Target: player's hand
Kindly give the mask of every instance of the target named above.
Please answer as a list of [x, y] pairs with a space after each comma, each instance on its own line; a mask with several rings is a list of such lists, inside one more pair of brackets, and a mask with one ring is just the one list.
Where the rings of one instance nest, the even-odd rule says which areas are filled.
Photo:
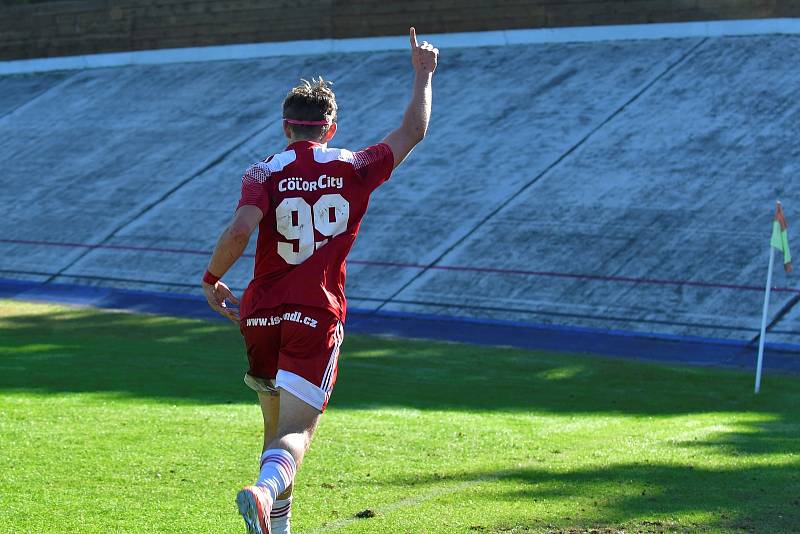
[[409, 32], [412, 57], [412, 63], [413, 67], [417, 73], [428, 74], [432, 74], [437, 67], [439, 50], [431, 45], [427, 41], [423, 41], [420, 46], [417, 42], [415, 27], [411, 27]]
[[220, 281], [213, 285], [203, 282], [203, 291], [211, 308], [232, 321], [238, 323], [239, 321], [239, 309], [229, 307], [227, 301], [235, 305], [239, 305], [239, 300], [231, 291], [227, 285]]

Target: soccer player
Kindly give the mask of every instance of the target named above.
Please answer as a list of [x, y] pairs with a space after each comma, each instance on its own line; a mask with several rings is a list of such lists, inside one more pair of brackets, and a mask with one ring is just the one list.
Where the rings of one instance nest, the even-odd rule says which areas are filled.
[[[290, 91], [283, 104], [283, 130], [290, 143], [285, 150], [251, 166], [243, 176], [241, 198], [232, 220], [219, 239], [203, 279], [203, 290], [212, 309], [240, 324], [250, 365], [244, 381], [258, 393], [264, 420], [264, 444], [258, 480], [238, 493], [236, 502], [250, 534], [288, 533], [293, 481], [337, 379], [337, 366], [345, 318], [345, 260], [355, 240], [372, 192], [384, 182], [426, 134], [431, 110], [432, 77], [438, 62], [438, 50], [425, 41], [418, 45], [414, 27], [409, 31], [414, 78], [411, 98], [401, 124], [380, 143], [356, 152], [326, 146], [336, 133], [337, 106], [334, 93], [323, 78], [303, 83]], [[220, 279], [243, 253], [255, 228], [259, 227], [254, 277], [244, 293], [238, 311], [232, 306], [240, 302]]]

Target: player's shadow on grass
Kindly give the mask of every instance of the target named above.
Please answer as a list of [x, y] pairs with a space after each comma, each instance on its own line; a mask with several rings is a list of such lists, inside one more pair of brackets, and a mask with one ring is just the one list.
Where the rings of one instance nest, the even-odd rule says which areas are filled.
[[[741, 432], [766, 431], [781, 433], [797, 431], [796, 407], [800, 405], [800, 379], [767, 375], [762, 396], [752, 395], [752, 378], [747, 374], [687, 367], [670, 367], [612, 359], [478, 346], [369, 337], [347, 336], [342, 351], [339, 379], [330, 404], [335, 409], [399, 406], [421, 409], [485, 411], [541, 411], [557, 413], [613, 413], [663, 415], [709, 412], [759, 412], [775, 423], [758, 428], [741, 428]], [[0, 319], [0, 388], [59, 392], [111, 392], [164, 400], [211, 403], [228, 402], [254, 403], [254, 396], [241, 382], [247, 364], [242, 341], [235, 324], [73, 309], [46, 313], [17, 315]]]
[[[683, 464], [625, 464], [596, 468], [567, 470], [539, 467], [518, 468], [495, 472], [475, 471], [427, 477], [402, 478], [388, 483], [412, 486], [475, 482], [479, 484], [482, 502], [510, 503], [531, 509], [530, 517], [540, 517], [539, 524], [519, 525], [498, 523], [488, 515], [485, 527], [490, 531], [523, 531], [524, 527], [543, 527], [552, 524], [567, 531], [590, 532], [592, 528], [612, 527], [612, 531], [639, 532], [760, 532], [773, 534], [779, 532], [796, 532], [800, 521], [800, 463], [774, 465], [721, 466], [717, 469], [698, 468], [688, 459]], [[694, 516], [697, 523], [679, 528], [670, 518]], [[559, 532], [555, 527], [547, 532]]]

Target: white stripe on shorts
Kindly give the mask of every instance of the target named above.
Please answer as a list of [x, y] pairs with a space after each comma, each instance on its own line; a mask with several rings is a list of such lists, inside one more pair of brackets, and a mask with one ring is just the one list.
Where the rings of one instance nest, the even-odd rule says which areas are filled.
[[337, 365], [340, 346], [343, 340], [343, 329], [341, 321], [337, 323], [333, 336], [334, 340], [334, 344], [325, 373], [321, 382], [320, 388], [326, 392], [326, 397], [329, 395], [332, 384], [333, 372]]

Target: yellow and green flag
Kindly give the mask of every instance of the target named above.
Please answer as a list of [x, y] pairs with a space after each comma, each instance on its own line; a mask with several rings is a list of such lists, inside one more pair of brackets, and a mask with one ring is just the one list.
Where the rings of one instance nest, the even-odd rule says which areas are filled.
[[784, 268], [787, 273], [792, 272], [791, 257], [788, 241], [787, 231], [788, 227], [783, 214], [781, 203], [779, 201], [777, 204], [771, 239], [771, 246], [783, 252], [784, 258]]

